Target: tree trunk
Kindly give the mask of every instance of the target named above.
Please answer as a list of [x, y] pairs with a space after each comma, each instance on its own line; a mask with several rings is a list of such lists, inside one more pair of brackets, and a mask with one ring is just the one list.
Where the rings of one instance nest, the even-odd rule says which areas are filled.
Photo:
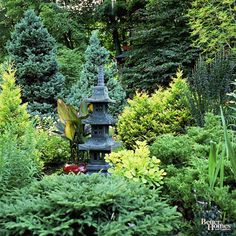
[[120, 43], [118, 30], [117, 27], [114, 27], [112, 31], [113, 40], [116, 52], [116, 56], [120, 55], [122, 52]]

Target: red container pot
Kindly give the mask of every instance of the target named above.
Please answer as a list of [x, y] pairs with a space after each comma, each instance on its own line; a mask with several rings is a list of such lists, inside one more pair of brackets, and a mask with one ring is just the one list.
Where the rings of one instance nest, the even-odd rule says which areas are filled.
[[79, 165], [75, 164], [65, 164], [64, 168], [63, 166], [63, 170], [65, 173], [69, 173], [72, 172], [76, 174], [81, 173], [86, 173], [87, 171], [86, 166], [87, 165], [83, 163]]

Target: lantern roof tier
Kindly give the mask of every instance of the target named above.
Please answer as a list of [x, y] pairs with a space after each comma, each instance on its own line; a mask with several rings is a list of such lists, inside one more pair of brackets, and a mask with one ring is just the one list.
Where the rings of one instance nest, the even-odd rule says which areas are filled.
[[105, 137], [93, 138], [93, 137], [85, 143], [83, 144], [79, 144], [79, 150], [84, 151], [93, 151], [91, 150], [100, 151], [110, 151], [120, 146], [120, 143], [115, 141], [110, 137]]
[[115, 125], [115, 123], [116, 123], [114, 119], [111, 115], [103, 113], [101, 114], [96, 114], [94, 113], [92, 114], [86, 119], [82, 121], [83, 124], [100, 125]]
[[115, 101], [109, 98], [108, 91], [107, 87], [105, 86], [95, 86], [93, 90], [93, 93], [91, 97], [84, 100], [88, 103], [115, 103]]

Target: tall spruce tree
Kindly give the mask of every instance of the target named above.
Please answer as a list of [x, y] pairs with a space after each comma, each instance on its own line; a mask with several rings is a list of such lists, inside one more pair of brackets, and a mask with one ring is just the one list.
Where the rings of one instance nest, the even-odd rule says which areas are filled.
[[147, 5], [145, 9], [133, 15], [137, 22], [134, 26], [132, 35], [130, 42], [133, 49], [126, 58], [126, 64], [123, 70], [123, 81], [127, 88], [128, 93], [132, 95], [137, 90], [144, 90], [152, 93], [160, 84], [165, 86], [169, 84], [171, 77], [175, 74], [178, 67], [182, 67], [185, 72], [194, 65], [194, 61], [197, 55], [198, 55], [197, 50], [192, 48], [186, 14], [191, 1], [185, 0], [158, 0], [156, 1], [151, 1]]
[[40, 18], [35, 13], [33, 10], [29, 10], [24, 14], [24, 18], [15, 26], [15, 29], [11, 36], [11, 41], [6, 45], [11, 59], [14, 63], [16, 69], [17, 83], [21, 85], [22, 89], [22, 100], [29, 103], [29, 109], [32, 114], [49, 114], [53, 112], [56, 106], [56, 100], [63, 88], [64, 82], [64, 76], [58, 72], [58, 65], [56, 59], [56, 42], [43, 25]]
[[71, 91], [67, 99], [67, 103], [71, 104], [78, 107], [83, 100], [88, 97], [92, 95], [93, 87], [97, 85], [98, 73], [100, 65], [104, 65], [105, 77], [105, 82], [108, 88], [109, 92], [109, 96], [117, 102], [111, 106], [110, 111], [112, 115], [117, 116], [122, 110], [124, 106], [126, 94], [120, 83], [117, 78], [114, 78], [114, 72], [116, 72], [114, 63], [109, 63], [109, 52], [103, 47], [101, 45], [96, 31], [94, 31], [90, 38], [90, 43], [85, 52], [85, 63], [82, 70], [80, 75], [80, 79], [72, 86]]

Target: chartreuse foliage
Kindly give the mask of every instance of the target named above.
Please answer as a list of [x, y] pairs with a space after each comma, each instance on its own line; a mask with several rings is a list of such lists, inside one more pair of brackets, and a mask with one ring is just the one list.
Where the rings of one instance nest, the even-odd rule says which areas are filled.
[[113, 174], [125, 177], [136, 182], [140, 182], [155, 187], [159, 186], [162, 182], [163, 177], [166, 173], [161, 169], [159, 168], [160, 160], [154, 156], [150, 158], [150, 152], [146, 142], [137, 142], [134, 152], [133, 150], [122, 150], [118, 152], [113, 152], [105, 157], [105, 160], [112, 166], [108, 171]]
[[176, 212], [176, 208], [170, 206], [161, 199], [157, 190], [152, 190], [135, 182], [127, 181], [121, 177], [109, 176], [94, 175], [70, 175], [45, 177], [42, 181], [34, 182], [28, 187], [14, 192], [14, 197], [10, 198], [2, 198], [0, 205], [0, 235], [23, 235], [27, 234], [46, 235], [102, 235], [106, 236], [111, 235], [175, 235], [180, 224], [180, 214]]
[[132, 100], [128, 100], [128, 105], [119, 117], [118, 124], [118, 133], [120, 138], [124, 143], [126, 147], [131, 148], [134, 146], [136, 141], [147, 141], [148, 144], [152, 143], [158, 135], [168, 133], [185, 133], [185, 126], [191, 122], [191, 118], [189, 109], [187, 105], [185, 96], [188, 91], [187, 83], [183, 80], [181, 71], [179, 71], [168, 89], [159, 88], [156, 92], [149, 96], [145, 93], [137, 93]]
[[3, 72], [0, 96], [0, 168], [0, 196], [9, 192], [16, 188], [22, 187], [30, 183], [32, 179], [39, 171], [38, 152], [36, 149], [36, 145], [35, 132], [31, 123], [29, 120], [29, 116], [26, 111], [26, 104], [21, 105], [20, 88], [15, 85], [15, 71], [12, 70], [11, 66], [8, 66], [7, 70]]
[[192, 30], [191, 34], [194, 39], [194, 45], [199, 48], [204, 52], [208, 52], [208, 55], [212, 55], [223, 48], [235, 51], [236, 41], [235, 36], [236, 32], [235, 23], [236, 17], [235, 0], [210, 0], [206, 1], [202, 0], [193, 0], [192, 5], [188, 12], [189, 20], [189, 24]]
[[25, 134], [27, 128], [30, 124], [29, 119], [29, 115], [26, 110], [27, 108], [27, 104], [23, 104], [21, 105], [22, 100], [21, 99], [21, 92], [20, 87], [16, 86], [15, 81], [15, 72], [12, 68], [12, 66], [8, 65], [8, 68], [3, 73], [1, 77], [2, 83], [1, 82], [0, 104], [0, 133], [4, 133], [8, 128], [8, 126], [10, 126], [19, 139]]
[[17, 81], [22, 87], [22, 98], [24, 102], [28, 102], [30, 111], [35, 114], [53, 113], [56, 106], [56, 99], [63, 90], [64, 82], [64, 77], [58, 71], [58, 67], [56, 59], [56, 43], [53, 37], [48, 32], [41, 22], [41, 18], [37, 16], [33, 10], [29, 10], [24, 14], [24, 18], [15, 26], [15, 29], [11, 36], [11, 41], [8, 42], [7, 47], [11, 60], [15, 63], [14, 65], [17, 70], [16, 74], [17, 76]]

